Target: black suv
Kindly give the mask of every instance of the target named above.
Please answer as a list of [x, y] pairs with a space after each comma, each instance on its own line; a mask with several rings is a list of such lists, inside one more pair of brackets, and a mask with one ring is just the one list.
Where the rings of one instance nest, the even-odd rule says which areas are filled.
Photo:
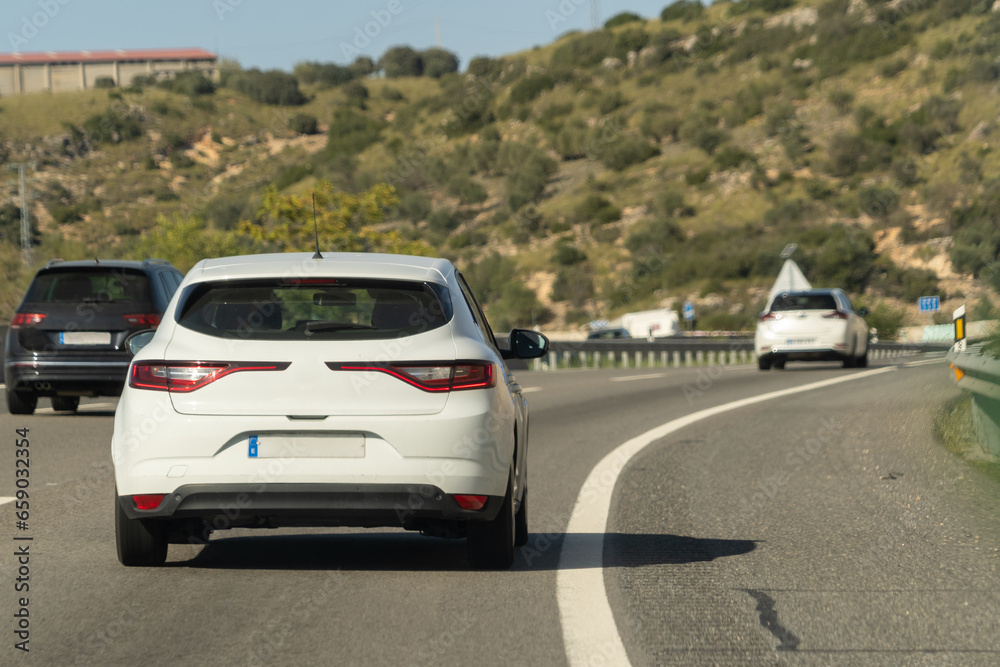
[[170, 299], [183, 278], [181, 272], [164, 260], [120, 261], [95, 259], [84, 261], [53, 260], [37, 272], [15, 314], [6, 337], [4, 371], [8, 409], [13, 414], [32, 414], [39, 396], [51, 396], [53, 409], [60, 411], [76, 411], [81, 396], [118, 396], [122, 391], [131, 357], [123, 346], [124, 339], [133, 332], [157, 327]]

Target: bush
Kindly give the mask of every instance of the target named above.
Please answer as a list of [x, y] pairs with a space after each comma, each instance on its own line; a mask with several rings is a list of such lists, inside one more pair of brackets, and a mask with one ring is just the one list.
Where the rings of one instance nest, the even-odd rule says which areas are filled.
[[449, 181], [447, 187], [448, 193], [460, 199], [463, 204], [476, 204], [484, 202], [488, 197], [488, 193], [485, 187], [466, 174], [456, 174]]
[[598, 110], [601, 115], [607, 115], [618, 109], [628, 105], [629, 101], [618, 88], [604, 95], [602, 95], [598, 104]]
[[698, 0], [679, 0], [668, 5], [661, 11], [660, 18], [664, 22], [676, 20], [685, 21], [691, 21], [699, 18], [705, 13], [705, 6]]
[[355, 80], [347, 83], [341, 89], [348, 101], [364, 108], [364, 103], [369, 97], [369, 92], [367, 87], [359, 81]]
[[391, 48], [385, 52], [378, 62], [379, 69], [383, 71], [386, 78], [417, 77], [422, 76], [424, 69], [424, 64], [420, 53], [408, 46], [399, 46]]
[[621, 218], [621, 210], [613, 205], [610, 201], [598, 194], [594, 193], [587, 195], [584, 200], [575, 207], [573, 212], [575, 221], [582, 222], [596, 223], [601, 225], [617, 221]]
[[552, 287], [551, 298], [555, 301], [565, 301], [577, 308], [583, 307], [594, 294], [593, 271], [585, 262], [571, 266], [565, 266], [559, 269]]
[[289, 166], [282, 169], [272, 183], [273, 187], [280, 191], [298, 182], [314, 173], [314, 167], [310, 164], [299, 164]]
[[612, 28], [634, 22], [640, 22], [644, 21], [643, 17], [633, 12], [626, 11], [618, 14], [607, 20], [604, 24], [603, 28]]
[[255, 68], [234, 74], [228, 82], [233, 88], [259, 103], [272, 105], [297, 106], [304, 104], [308, 101], [304, 94], [299, 90], [298, 80], [295, 76], [279, 70], [261, 71]]
[[555, 87], [555, 80], [547, 73], [539, 72], [530, 75], [521, 79], [511, 88], [510, 95], [511, 101], [515, 103], [526, 103], [532, 101], [542, 93]]
[[612, 142], [600, 151], [599, 160], [607, 167], [616, 171], [622, 171], [634, 165], [642, 163], [651, 158], [660, 154], [660, 150], [643, 139], [634, 137], [624, 137]]
[[143, 135], [143, 127], [140, 117], [134, 112], [125, 108], [113, 107], [104, 112], [92, 115], [84, 123], [83, 130], [88, 139], [96, 143], [111, 143], [115, 144], [138, 138]]
[[215, 83], [203, 73], [199, 71], [177, 72], [173, 78], [163, 80], [160, 85], [178, 94], [194, 97], [213, 94], [216, 89]]
[[858, 202], [860, 210], [871, 217], [885, 219], [899, 207], [899, 194], [893, 189], [870, 186], [861, 189], [858, 194]]
[[396, 210], [399, 215], [404, 218], [414, 222], [418, 222], [427, 218], [433, 209], [430, 198], [426, 193], [415, 191], [410, 191], [401, 195]]
[[569, 243], [564, 241], [558, 244], [552, 257], [552, 261], [561, 266], [572, 266], [586, 261], [587, 257], [585, 253]]
[[714, 156], [714, 160], [720, 169], [727, 170], [737, 169], [745, 163], [756, 164], [756, 159], [754, 155], [735, 145], [729, 144], [718, 151]]
[[439, 209], [432, 212], [427, 218], [428, 226], [434, 232], [445, 234], [449, 233], [462, 224], [462, 220], [455, 211], [447, 209]]
[[444, 49], [438, 48], [431, 48], [420, 53], [420, 57], [422, 62], [422, 75], [433, 78], [440, 78], [446, 74], [457, 72], [459, 68], [459, 61], [457, 56], [453, 53]]
[[349, 67], [344, 67], [333, 63], [303, 62], [295, 65], [293, 71], [295, 77], [303, 84], [311, 84], [316, 83], [328, 86], [340, 85], [354, 79], [358, 74]]
[[572, 69], [592, 67], [599, 64], [614, 51], [615, 34], [607, 30], [601, 30], [567, 37], [553, 52], [551, 63], [554, 68]]
[[289, 119], [289, 129], [297, 134], [308, 135], [313, 135], [318, 133], [318, 121], [316, 117], [309, 114], [300, 113], [293, 116]]
[[612, 54], [616, 57], [624, 61], [630, 52], [639, 52], [649, 44], [650, 40], [649, 34], [641, 27], [631, 27], [617, 33], [615, 37]]
[[117, 85], [113, 77], [107, 76], [100, 76], [95, 79], [93, 86], [96, 89], [105, 89], [116, 88]]
[[404, 101], [405, 97], [399, 89], [388, 86], [382, 88], [380, 95], [383, 99], [390, 101]]
[[904, 326], [907, 320], [907, 312], [905, 308], [893, 306], [890, 302], [880, 301], [869, 309], [869, 313], [865, 316], [865, 320], [869, 327], [876, 329], [879, 340], [896, 340], [899, 334], [899, 330]]
[[481, 56], [472, 59], [469, 63], [467, 72], [471, 75], [493, 81], [499, 79], [504, 69], [504, 60]]
[[356, 155], [379, 140], [384, 124], [352, 109], [336, 109], [329, 129], [327, 151], [333, 155]]

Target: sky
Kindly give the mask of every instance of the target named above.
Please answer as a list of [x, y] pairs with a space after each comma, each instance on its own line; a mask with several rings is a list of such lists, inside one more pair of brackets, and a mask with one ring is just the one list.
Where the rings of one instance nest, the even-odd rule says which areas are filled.
[[[440, 25], [441, 46], [459, 55], [462, 69], [477, 55], [499, 56], [550, 43], [566, 31], [591, 28], [591, 0], [286, 0], [282, 2], [259, 0], [17, 0], [1, 0], [0, 5], [0, 52], [66, 51], [120, 49], [200, 47], [238, 61], [245, 68], [291, 70], [297, 62], [308, 61], [347, 63], [362, 54], [377, 60], [389, 47], [406, 44], [421, 50], [436, 45], [436, 25]], [[598, 0], [600, 23], [625, 10], [647, 17], [656, 17], [671, 0]]]

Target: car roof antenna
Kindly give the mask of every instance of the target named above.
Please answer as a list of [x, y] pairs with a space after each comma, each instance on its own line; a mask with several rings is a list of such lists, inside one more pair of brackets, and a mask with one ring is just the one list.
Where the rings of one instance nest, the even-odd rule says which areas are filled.
[[315, 191], [312, 194], [312, 203], [314, 223], [314, 229], [316, 250], [314, 255], [313, 255], [312, 259], [324, 259], [320, 252], [318, 236], [318, 225], [316, 216], [316, 212]]

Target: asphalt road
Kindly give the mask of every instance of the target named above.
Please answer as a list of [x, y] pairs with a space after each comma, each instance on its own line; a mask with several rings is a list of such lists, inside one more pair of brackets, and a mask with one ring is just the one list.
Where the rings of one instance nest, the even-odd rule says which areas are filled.
[[[14, 495], [14, 430], [27, 426], [31, 446], [29, 530], [16, 531], [13, 503], [1, 504], [0, 617], [5, 618], [0, 663], [15, 664], [18, 597], [29, 597], [30, 659], [39, 664], [159, 665], [164, 664], [444, 664], [567, 664], [563, 621], [556, 595], [561, 545], [582, 484], [599, 460], [626, 440], [673, 419], [740, 399], [862, 372], [816, 363], [765, 373], [749, 368], [517, 373], [531, 403], [530, 540], [510, 572], [469, 571], [462, 543], [384, 530], [234, 531], [216, 534], [208, 547], [171, 545], [167, 568], [124, 568], [115, 560], [110, 453], [113, 401], [91, 400], [76, 417], [42, 410], [32, 417], [0, 416], [8, 441], [0, 496]], [[891, 371], [726, 412], [687, 427], [653, 443], [632, 459], [616, 481], [606, 537], [591, 536], [603, 550], [604, 591], [632, 664], [989, 665], [1000, 663], [1000, 582], [998, 555], [1000, 487], [936, 445], [929, 426], [936, 410], [957, 393], [942, 361], [910, 366], [894, 360]], [[16, 593], [16, 547], [30, 544], [30, 593]], [[582, 660], [601, 665], [601, 655]]]

